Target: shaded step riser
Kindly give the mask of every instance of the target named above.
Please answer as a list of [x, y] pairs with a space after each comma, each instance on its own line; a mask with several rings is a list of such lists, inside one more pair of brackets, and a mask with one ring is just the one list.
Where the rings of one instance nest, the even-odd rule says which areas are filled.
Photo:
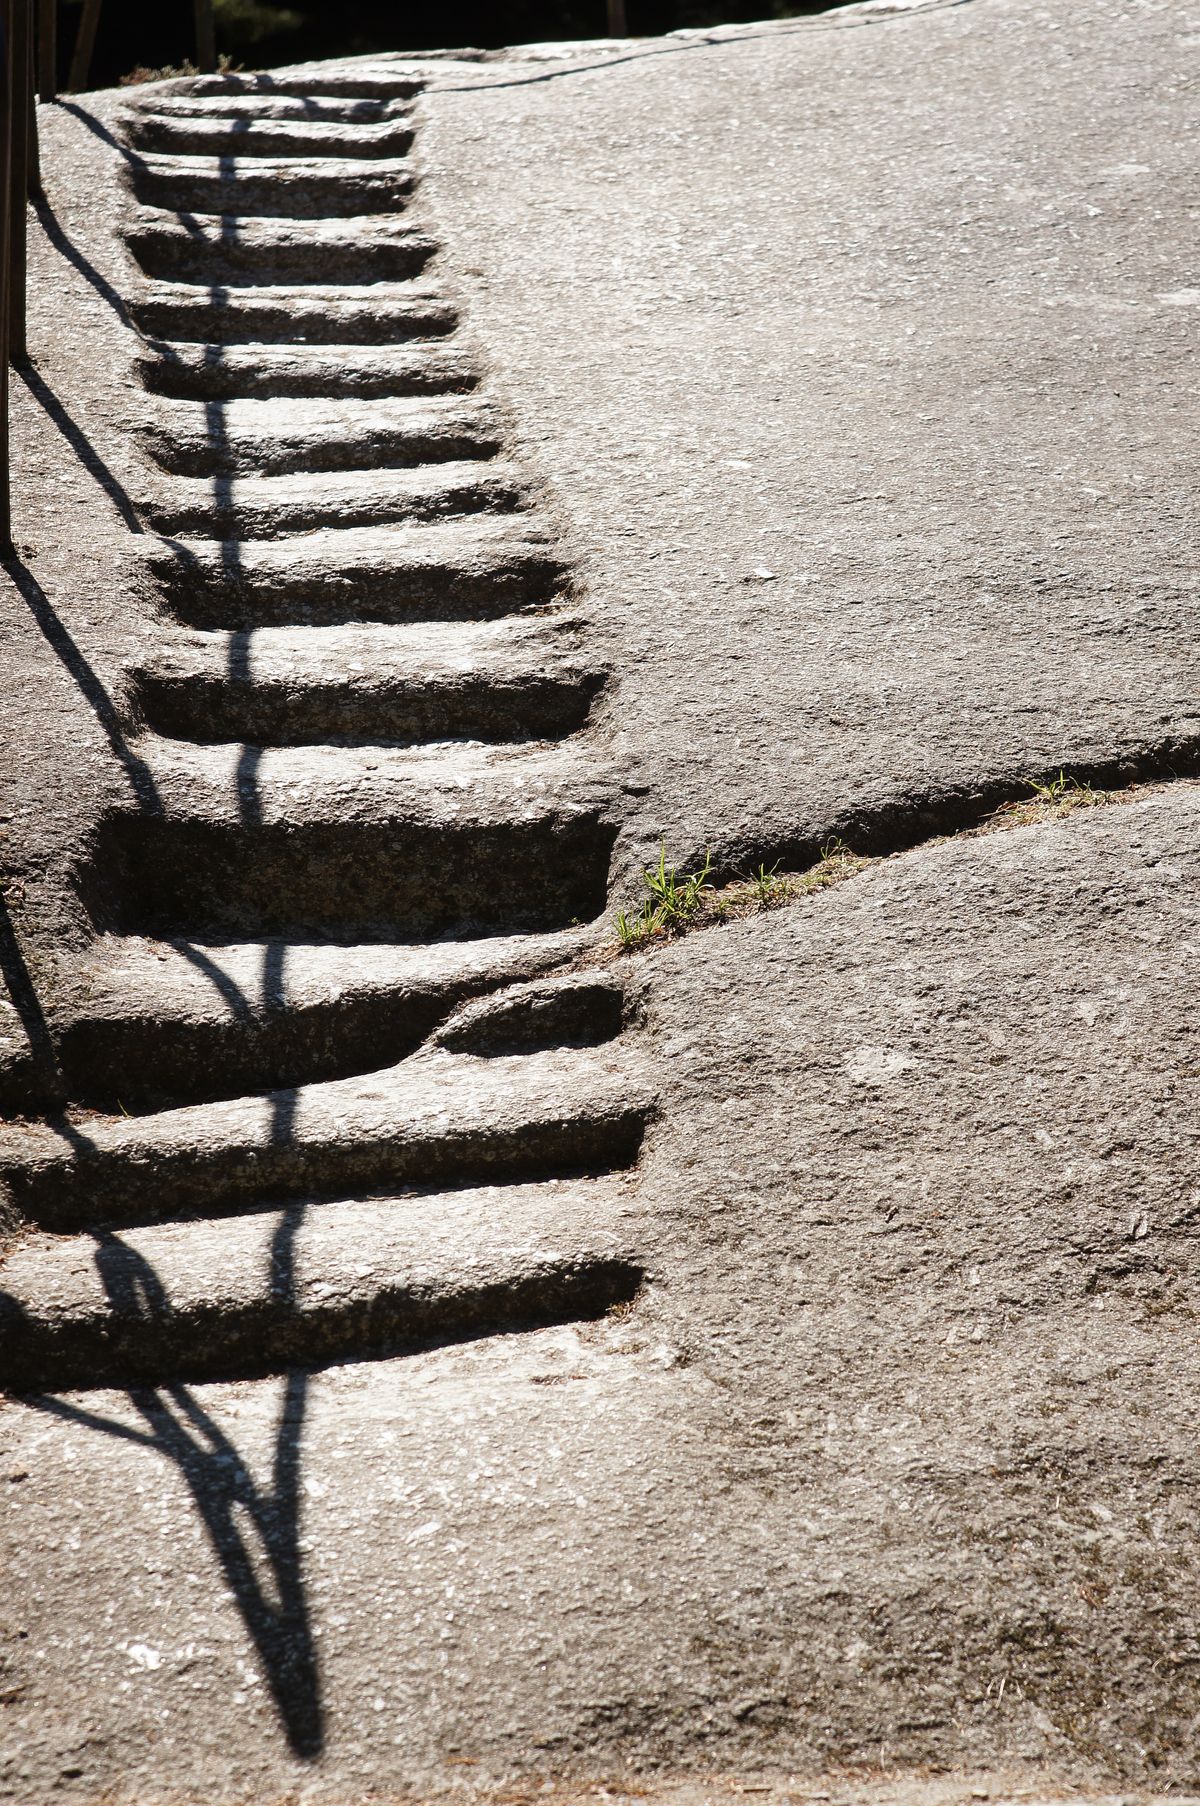
[[306, 933], [401, 938], [550, 929], [596, 918], [605, 905], [607, 868], [615, 831], [592, 814], [548, 816], [498, 826], [362, 821], [258, 825], [251, 786], [243, 790], [246, 819], [244, 827], [147, 817], [111, 819], [101, 831], [91, 866], [82, 876], [80, 889], [98, 927], [161, 936], [199, 932], [248, 938]]
[[234, 1306], [197, 1307], [178, 1311], [145, 1303], [135, 1320], [113, 1314], [79, 1322], [29, 1322], [0, 1303], [0, 1370], [7, 1391], [26, 1392], [264, 1377], [291, 1367], [409, 1352], [426, 1343], [467, 1339], [595, 1318], [634, 1298], [642, 1282], [642, 1271], [628, 1261], [587, 1256], [489, 1284], [434, 1289], [401, 1281], [363, 1296], [300, 1309], [283, 1298], [262, 1298]]
[[220, 286], [263, 284], [366, 284], [381, 281], [409, 280], [421, 274], [436, 248], [421, 240], [347, 238], [334, 242], [318, 239], [266, 245], [238, 237], [236, 221], [231, 221], [229, 234], [219, 239], [190, 238], [178, 232], [137, 231], [127, 241], [141, 269], [151, 278]]
[[413, 174], [376, 171], [364, 161], [361, 175], [352, 180], [339, 172], [325, 172], [316, 167], [287, 177], [256, 170], [252, 161], [237, 170], [193, 171], [162, 171], [134, 164], [131, 175], [133, 194], [140, 203], [187, 215], [225, 215], [238, 218], [265, 217], [284, 219], [348, 218], [394, 213], [406, 207], [415, 186]]
[[384, 569], [356, 565], [347, 557], [334, 568], [275, 574], [239, 572], [235, 563], [214, 570], [182, 559], [158, 570], [165, 602], [183, 624], [196, 628], [250, 631], [261, 626], [330, 625], [356, 621], [401, 624], [425, 621], [480, 621], [496, 619], [528, 607], [545, 605], [558, 595], [564, 579], [563, 568], [551, 559], [512, 558], [479, 565], [446, 563]]
[[395, 75], [388, 71], [369, 72], [360, 68], [341, 75], [314, 69], [289, 73], [204, 75], [196, 77], [184, 98], [212, 96], [236, 101], [238, 96], [296, 96], [303, 100], [327, 98], [345, 103], [412, 101], [427, 84], [424, 77]]
[[353, 432], [287, 436], [248, 442], [222, 441], [219, 416], [212, 424], [210, 438], [183, 436], [168, 429], [148, 428], [144, 435], [148, 450], [166, 472], [181, 476], [207, 478], [409, 468], [420, 464], [465, 459], [488, 459], [502, 449], [501, 433], [484, 425], [434, 423], [408, 427], [382, 426], [375, 432], [357, 425]]
[[644, 1106], [612, 1107], [598, 1115], [572, 1117], [565, 1097], [560, 1109], [494, 1128], [481, 1124], [439, 1135], [410, 1131], [402, 1124], [381, 1127], [376, 1137], [304, 1145], [290, 1140], [284, 1123], [277, 1143], [143, 1153], [140, 1159], [82, 1149], [71, 1167], [9, 1174], [10, 1195], [27, 1221], [54, 1233], [74, 1233], [104, 1226], [126, 1226], [197, 1214], [210, 1216], [237, 1211], [262, 1200], [317, 1199], [417, 1187], [524, 1182], [579, 1173], [600, 1174], [627, 1169], [637, 1158], [648, 1117]]
[[138, 375], [147, 391], [175, 399], [209, 401], [289, 397], [309, 399], [375, 399], [424, 394], [465, 393], [479, 385], [479, 370], [467, 356], [442, 349], [363, 359], [333, 353], [318, 358], [302, 353], [283, 359], [252, 353], [223, 354], [215, 347], [206, 347], [203, 353], [187, 355], [180, 348], [160, 343], [149, 348], [138, 360]]
[[166, 735], [202, 743], [238, 742], [279, 746], [328, 743], [411, 744], [460, 738], [494, 742], [560, 738], [582, 728], [602, 680], [595, 674], [532, 672], [525, 678], [502, 682], [482, 674], [454, 683], [431, 685], [415, 681], [357, 687], [332, 681], [325, 689], [226, 681], [195, 676], [143, 676], [138, 685], [141, 715], [151, 728]]
[[303, 158], [325, 155], [341, 159], [360, 159], [367, 165], [372, 158], [396, 158], [408, 155], [414, 135], [411, 125], [401, 123], [377, 125], [378, 109], [373, 117], [363, 117], [367, 132], [345, 129], [341, 122], [330, 122], [314, 131], [312, 123], [302, 120], [243, 119], [156, 114], [132, 115], [125, 123], [125, 138], [136, 149], [164, 154], [230, 158], [293, 156]]
[[451, 304], [432, 300], [398, 301], [340, 298], [336, 305], [326, 305], [323, 297], [276, 299], [266, 296], [223, 296], [221, 291], [207, 288], [193, 296], [153, 296], [132, 302], [130, 311], [136, 325], [149, 338], [208, 345], [289, 344], [389, 345], [410, 340], [437, 340], [456, 330], [459, 315]]
[[369, 124], [405, 120], [411, 116], [410, 100], [314, 98], [311, 94], [297, 95], [264, 92], [202, 96], [198, 94], [156, 94], [147, 106], [129, 117], [140, 118], [166, 116], [182, 122], [206, 122], [222, 126], [238, 121], [257, 123], [276, 120], [310, 126], [313, 122]]

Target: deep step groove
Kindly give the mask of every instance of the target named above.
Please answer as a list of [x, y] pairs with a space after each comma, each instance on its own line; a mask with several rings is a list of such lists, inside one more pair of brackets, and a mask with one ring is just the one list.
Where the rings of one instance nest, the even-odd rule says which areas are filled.
[[341, 344], [331, 352], [306, 346], [281, 348], [256, 345], [250, 351], [206, 345], [195, 347], [157, 341], [148, 346], [139, 361], [139, 373], [147, 390], [172, 398], [211, 401], [289, 397], [316, 399], [351, 397], [370, 399], [430, 393], [463, 392], [474, 388], [479, 379], [478, 367], [466, 353], [443, 344], [365, 349]]
[[138, 672], [137, 693], [143, 717], [158, 733], [202, 743], [237, 741], [258, 745], [420, 743], [460, 739], [497, 742], [560, 738], [581, 728], [604, 675], [565, 653], [539, 620], [536, 634], [521, 622], [476, 625], [262, 630], [253, 634], [201, 634], [165, 646]]
[[569, 574], [556, 547], [532, 538], [533, 526], [475, 517], [468, 521], [408, 528], [331, 530], [259, 542], [147, 541], [144, 556], [177, 618], [193, 627], [251, 630], [256, 627], [369, 621], [387, 622], [483, 620], [550, 603], [563, 592]]
[[542, 931], [592, 919], [603, 910], [614, 830], [593, 813], [557, 811], [500, 823], [485, 817], [459, 822], [447, 815], [411, 820], [354, 819], [263, 823], [122, 816], [109, 821], [98, 833], [92, 867], [82, 880], [98, 924], [114, 931], [168, 936], [199, 931], [247, 936], [345, 934], [380, 939]]
[[130, 116], [126, 133], [134, 149], [169, 155], [232, 158], [285, 158], [393, 159], [406, 157], [413, 143], [413, 129], [409, 119], [364, 116], [355, 121], [272, 116], [186, 115], [169, 112], [160, 105], [157, 109]]
[[154, 423], [145, 431], [146, 444], [163, 469], [173, 474], [203, 478], [410, 467], [419, 464], [495, 456], [504, 444], [499, 411], [482, 399], [452, 395], [426, 395], [382, 399], [309, 402], [286, 399], [271, 401], [241, 399], [205, 407], [185, 403], [163, 404]]

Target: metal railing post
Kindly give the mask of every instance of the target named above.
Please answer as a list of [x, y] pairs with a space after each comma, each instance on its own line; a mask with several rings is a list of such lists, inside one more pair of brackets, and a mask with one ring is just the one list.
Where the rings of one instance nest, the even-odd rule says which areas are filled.
[[67, 85], [68, 91], [77, 92], [86, 86], [88, 78], [100, 14], [101, 0], [84, 0], [83, 7], [71, 62]]
[[10, 362], [26, 358], [27, 205], [30, 188], [30, 157], [32, 90], [31, 0], [8, 0], [9, 53], [11, 96], [10, 109], [11, 125], [9, 199], [9, 247], [8, 346]]
[[0, 558], [13, 556], [11, 520], [9, 390], [9, 330], [11, 293], [10, 268], [11, 160], [13, 107], [13, 85], [9, 30], [13, 0], [6, 0], [0, 14]]
[[48, 104], [54, 101], [57, 91], [57, 0], [39, 0], [38, 61], [38, 95], [41, 101]]
[[194, 0], [197, 68], [204, 73], [214, 72], [216, 68], [215, 29], [213, 0]]

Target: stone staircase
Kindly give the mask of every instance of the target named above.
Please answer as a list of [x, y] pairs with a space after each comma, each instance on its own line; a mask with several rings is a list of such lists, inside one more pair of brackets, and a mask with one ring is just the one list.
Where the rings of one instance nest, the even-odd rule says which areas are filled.
[[141, 274], [130, 310], [144, 337], [136, 367], [151, 407], [144, 447], [164, 476], [145, 508], [144, 562], [169, 624], [136, 672], [142, 729], [130, 748], [140, 800], [101, 822], [80, 889], [99, 931], [87, 968], [53, 1026], [64, 1110], [0, 1136], [0, 1181], [30, 1230], [0, 1272], [0, 1383], [13, 1390], [255, 1374], [509, 1327], [598, 1314], [634, 1295], [642, 1276], [622, 1234], [623, 1196], [651, 1105], [613, 977], [571, 969], [605, 907], [615, 788], [589, 751], [585, 724], [604, 675], [586, 655], [562, 550], [538, 514], [436, 273], [437, 240], [411, 214], [417, 77], [387, 62], [260, 77], [204, 78], [130, 108], [130, 253]]

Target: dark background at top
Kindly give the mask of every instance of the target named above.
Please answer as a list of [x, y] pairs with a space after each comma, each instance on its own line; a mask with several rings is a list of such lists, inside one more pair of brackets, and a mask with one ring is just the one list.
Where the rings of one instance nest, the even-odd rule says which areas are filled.
[[[427, 49], [469, 46], [485, 48], [530, 41], [604, 36], [606, 29], [605, 0], [445, 0], [434, 6], [404, 5], [394, 0], [216, 0], [217, 49], [248, 67], [263, 67], [302, 59], [392, 49]], [[136, 68], [158, 69], [179, 65], [195, 54], [192, 0], [104, 0], [88, 87], [113, 85]], [[626, 0], [630, 35], [652, 35], [681, 27], [806, 14], [827, 10], [835, 0]], [[65, 78], [80, 14], [80, 0], [59, 0], [60, 75]]]

